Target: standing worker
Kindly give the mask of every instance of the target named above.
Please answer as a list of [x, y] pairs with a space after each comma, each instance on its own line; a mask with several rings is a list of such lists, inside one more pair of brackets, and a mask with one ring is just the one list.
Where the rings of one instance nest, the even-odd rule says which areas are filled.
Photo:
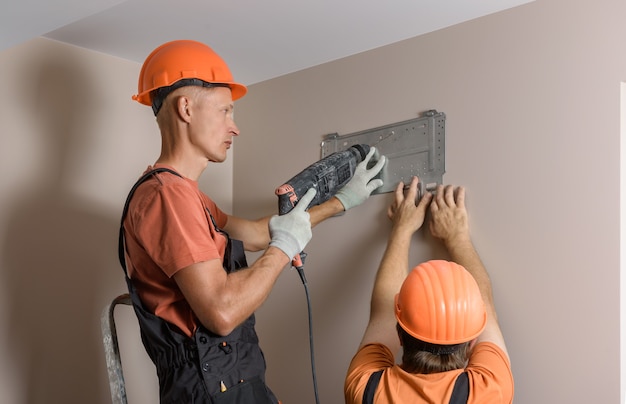
[[[377, 403], [512, 403], [514, 389], [510, 363], [503, 336], [497, 321], [489, 277], [471, 241], [464, 199], [466, 191], [461, 187], [438, 185], [435, 196], [427, 192], [416, 204], [418, 179], [414, 177], [405, 195], [402, 182], [396, 190], [394, 203], [389, 208], [388, 215], [392, 222], [391, 234], [375, 280], [371, 301], [370, 318], [359, 348], [348, 369], [344, 389], [346, 404]], [[422, 225], [429, 203], [431, 214], [430, 230], [433, 236], [443, 241], [453, 261], [433, 260], [420, 264], [407, 274], [409, 249], [412, 236]], [[401, 363], [397, 365], [394, 355], [402, 346], [403, 352]]]
[[[285, 215], [249, 220], [226, 214], [198, 187], [198, 179], [210, 163], [222, 163], [239, 131], [233, 119], [234, 102], [246, 93], [246, 87], [234, 81], [227, 65], [210, 47], [196, 41], [178, 40], [159, 45], [145, 60], [139, 78], [139, 93], [132, 99], [152, 107], [161, 135], [161, 153], [154, 165], [149, 166], [130, 192], [124, 211], [120, 233], [120, 261], [125, 270], [129, 290], [138, 319], [144, 345], [157, 370], [161, 403], [278, 403], [277, 399], [265, 383], [265, 362], [256, 334], [254, 313], [266, 299], [281, 272], [312, 238], [311, 228], [325, 219], [363, 203], [383, 181], [375, 178], [385, 162], [384, 156], [370, 170], [366, 167], [375, 150], [371, 151], [357, 168], [353, 177], [335, 196], [324, 203], [305, 210], [316, 193], [313, 189], [308, 191], [293, 210]], [[253, 264], [248, 267], [244, 251], [265, 251]]]

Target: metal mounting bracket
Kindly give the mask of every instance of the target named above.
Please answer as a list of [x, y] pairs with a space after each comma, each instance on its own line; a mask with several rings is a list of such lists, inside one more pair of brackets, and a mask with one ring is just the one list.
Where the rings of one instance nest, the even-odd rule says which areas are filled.
[[373, 193], [385, 193], [393, 191], [401, 180], [408, 185], [412, 176], [418, 176], [422, 185], [422, 191], [434, 189], [438, 184], [442, 184], [445, 171], [445, 114], [434, 110], [430, 110], [425, 112], [418, 118], [340, 136], [336, 133], [326, 135], [321, 144], [321, 157], [323, 158], [332, 153], [345, 150], [356, 144], [367, 144], [371, 146], [375, 146], [381, 155], [385, 155], [388, 161], [385, 167], [378, 177], [384, 180], [384, 184]]

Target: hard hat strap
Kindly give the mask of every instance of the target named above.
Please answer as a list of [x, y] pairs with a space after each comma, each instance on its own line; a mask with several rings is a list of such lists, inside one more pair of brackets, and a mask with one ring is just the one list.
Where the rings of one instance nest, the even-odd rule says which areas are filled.
[[194, 78], [188, 78], [186, 79], [182, 79], [169, 86], [158, 88], [152, 91], [151, 95], [152, 103], [152, 108], [155, 116], [157, 115], [161, 108], [165, 99], [170, 93], [179, 88], [187, 86], [198, 86], [206, 88], [223, 87], [230, 88], [230, 85], [223, 83], [212, 83], [202, 80]]
[[438, 356], [442, 355], [446, 355], [455, 353], [464, 343], [459, 344], [447, 345], [436, 344], [430, 343], [415, 338], [416, 346], [419, 350], [425, 351]]

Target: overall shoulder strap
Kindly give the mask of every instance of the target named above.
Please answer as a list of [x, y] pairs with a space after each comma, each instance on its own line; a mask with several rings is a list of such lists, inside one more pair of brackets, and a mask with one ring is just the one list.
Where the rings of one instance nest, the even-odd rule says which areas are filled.
[[[457, 378], [450, 401], [450, 404], [466, 404], [469, 396], [469, 381], [467, 372], [463, 372]], [[371, 375], [366, 386], [363, 397], [363, 404], [373, 404], [373, 398], [383, 372], [383, 370], [379, 370]]]
[[119, 236], [118, 251], [118, 255], [120, 263], [123, 269], [126, 276], [128, 276], [127, 271], [124, 250], [125, 252], [124, 231], [123, 223], [128, 211], [130, 201], [136, 190], [140, 185], [150, 177], [155, 174], [161, 172], [168, 172], [173, 174], [182, 178], [182, 176], [176, 172], [170, 169], [166, 168], [157, 168], [148, 172], [138, 179], [131, 189], [127, 197], [123, 210], [121, 221]]
[[450, 404], [466, 404], [468, 400], [469, 394], [469, 381], [467, 372], [462, 372], [458, 377], [455, 384], [450, 400]]
[[373, 372], [368, 380], [364, 393], [363, 398], [363, 404], [373, 404], [374, 396], [377, 387], [380, 381], [380, 379], [384, 370], [382, 369], [374, 373]]

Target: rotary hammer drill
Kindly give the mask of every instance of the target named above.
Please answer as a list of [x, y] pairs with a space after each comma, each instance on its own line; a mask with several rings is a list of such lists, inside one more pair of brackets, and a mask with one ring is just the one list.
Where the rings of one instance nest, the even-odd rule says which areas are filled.
[[[290, 212], [296, 205], [301, 197], [311, 188], [315, 188], [317, 192], [314, 198], [307, 208], [320, 204], [328, 200], [352, 178], [358, 164], [365, 159], [370, 150], [370, 146], [366, 144], [356, 144], [346, 150], [333, 153], [309, 166], [276, 189], [275, 193], [278, 197], [278, 209], [280, 216]], [[302, 266], [302, 258], [298, 255], [294, 260], [293, 265], [297, 268]]]

